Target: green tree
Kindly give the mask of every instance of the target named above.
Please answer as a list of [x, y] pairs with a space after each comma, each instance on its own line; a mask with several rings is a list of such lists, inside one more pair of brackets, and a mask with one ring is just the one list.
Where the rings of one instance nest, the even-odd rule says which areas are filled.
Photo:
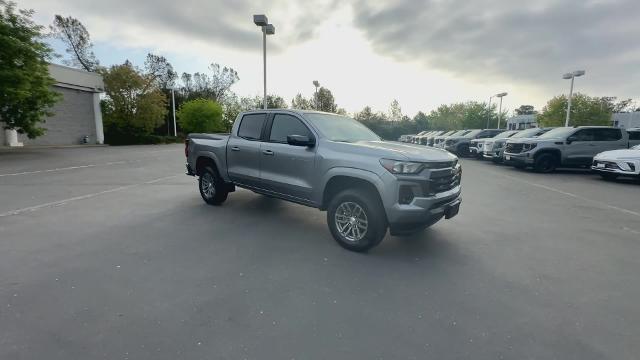
[[299, 93], [292, 99], [291, 104], [291, 108], [293, 109], [306, 110], [311, 110], [315, 109], [313, 100], [309, 99], [306, 98]]
[[320, 87], [318, 90], [318, 110], [321, 111], [335, 113], [337, 112], [338, 108], [333, 95], [330, 90], [324, 87]]
[[[573, 95], [570, 120], [569, 126], [600, 125], [611, 125], [611, 110], [607, 106], [603, 106], [602, 99], [595, 97], [590, 97], [584, 94], [578, 93]], [[537, 119], [540, 126], [548, 127], [559, 126], [564, 126], [565, 122], [568, 99], [564, 94], [551, 99], [542, 110], [541, 114], [538, 115]]]
[[44, 134], [45, 130], [38, 125], [43, 121], [44, 117], [52, 115], [50, 110], [60, 96], [50, 89], [54, 82], [48, 72], [48, 61], [53, 53], [43, 40], [43, 28], [32, 21], [33, 10], [16, 10], [16, 3], [0, 0], [0, 119], [6, 129], [15, 129], [20, 133], [25, 133], [30, 139]]
[[219, 102], [223, 101], [225, 96], [229, 94], [231, 86], [235, 84], [239, 79], [237, 71], [230, 67], [221, 67], [218, 63], [213, 63], [209, 65], [210, 74], [197, 72], [192, 75], [187, 73], [182, 73], [182, 78], [183, 86], [181, 90], [186, 98], [190, 100], [201, 98], [213, 100]]
[[415, 125], [418, 131], [423, 131], [431, 128], [429, 122], [429, 118], [424, 112], [420, 111], [413, 117], [412, 121], [416, 124]]
[[521, 105], [521, 106], [515, 109], [514, 112], [517, 115], [528, 115], [537, 114], [537, 112], [534, 107], [535, 106], [529, 105]]
[[[488, 121], [490, 128], [497, 125], [497, 115], [495, 110], [495, 106], [488, 108], [486, 103], [482, 103], [471, 101], [470, 102], [449, 104], [440, 105], [437, 109], [430, 112], [429, 116], [431, 128], [436, 129], [448, 130], [461, 129], [476, 129], [485, 128]], [[507, 111], [503, 111], [501, 118], [501, 126], [505, 125]]]
[[399, 121], [401, 120], [403, 115], [401, 107], [397, 99], [394, 99], [390, 105], [389, 110], [389, 114], [388, 116], [391, 121]]
[[179, 124], [185, 133], [206, 133], [221, 132], [226, 130], [223, 120], [223, 110], [220, 104], [211, 100], [205, 99], [197, 99], [185, 102], [181, 107], [177, 114]]
[[154, 129], [163, 124], [167, 109], [166, 95], [155, 85], [153, 79], [143, 74], [128, 61], [121, 65], [115, 65], [108, 69], [102, 70], [107, 98], [103, 102], [103, 113], [107, 140], [110, 132], [114, 134], [123, 132], [142, 135], [151, 133]]
[[60, 15], [55, 15], [53, 25], [51, 26], [52, 34], [67, 46], [66, 52], [71, 55], [71, 59], [64, 60], [65, 65], [81, 68], [90, 72], [95, 72], [99, 67], [99, 62], [92, 50], [93, 45], [90, 39], [90, 34], [83, 24], [79, 20], [72, 17], [64, 17]]
[[177, 74], [173, 69], [173, 67], [165, 57], [149, 53], [146, 58], [144, 66], [145, 73], [149, 78], [151, 84], [155, 85], [160, 89], [168, 91], [174, 86], [177, 78]]

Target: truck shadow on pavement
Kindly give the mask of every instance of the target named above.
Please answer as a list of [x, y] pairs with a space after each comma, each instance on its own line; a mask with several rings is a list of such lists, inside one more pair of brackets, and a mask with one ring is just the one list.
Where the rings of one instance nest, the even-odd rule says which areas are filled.
[[[240, 226], [260, 227], [260, 236], [251, 240], [258, 241], [261, 247], [265, 242], [261, 239], [268, 239], [269, 243], [277, 247], [286, 246], [307, 247], [309, 252], [325, 251], [317, 247], [333, 246], [336, 251], [359, 255], [340, 248], [335, 242], [326, 224], [326, 212], [274, 198], [241, 190], [231, 194], [228, 200], [220, 207], [205, 207], [213, 212], [223, 211], [225, 216], [236, 219], [247, 219], [241, 221]], [[448, 258], [453, 250], [451, 242], [444, 233], [436, 228], [429, 228], [411, 235], [401, 237], [392, 236], [388, 233], [380, 245], [364, 254], [364, 256], [373, 256], [405, 262], [415, 261], [416, 258], [426, 259], [431, 258]]]

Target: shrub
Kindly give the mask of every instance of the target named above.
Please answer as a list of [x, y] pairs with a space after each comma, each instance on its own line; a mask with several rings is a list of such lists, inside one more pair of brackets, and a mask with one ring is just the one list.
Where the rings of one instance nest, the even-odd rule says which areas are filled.
[[223, 111], [221, 105], [211, 100], [201, 99], [195, 99], [187, 102], [183, 104], [177, 114], [178, 122], [181, 128], [185, 134], [192, 133], [204, 133], [221, 132], [225, 130], [225, 127], [222, 120]]

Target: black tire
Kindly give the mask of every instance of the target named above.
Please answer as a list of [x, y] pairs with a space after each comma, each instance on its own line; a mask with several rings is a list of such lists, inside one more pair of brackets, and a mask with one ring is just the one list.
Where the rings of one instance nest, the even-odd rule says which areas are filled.
[[217, 172], [211, 166], [205, 166], [200, 175], [198, 183], [201, 196], [206, 203], [210, 205], [220, 205], [228, 198], [228, 191], [223, 180], [222, 180]]
[[540, 154], [535, 160], [533, 168], [536, 172], [543, 173], [550, 173], [556, 170], [557, 163], [555, 156], [551, 154]]
[[463, 145], [459, 145], [456, 150], [458, 156], [463, 157], [469, 157], [470, 155], [469, 145], [467, 144], [461, 144]]
[[618, 174], [612, 173], [600, 173], [600, 176], [605, 180], [609, 181], [613, 181], [617, 179], [618, 178]]
[[[334, 238], [339, 245], [346, 249], [357, 252], [365, 252], [379, 244], [386, 235], [388, 227], [384, 210], [377, 195], [370, 192], [358, 189], [346, 189], [333, 197], [330, 202], [327, 212], [327, 224]], [[362, 219], [361, 215], [363, 211], [366, 222], [366, 228], [363, 233], [357, 233], [362, 237], [356, 236], [355, 231], [362, 231]], [[341, 216], [346, 223], [342, 230], [338, 229], [339, 223], [338, 223]], [[350, 204], [356, 204], [362, 211], [357, 213], [357, 208]], [[352, 213], [344, 212], [345, 208], [354, 212]], [[354, 225], [357, 229], [350, 233], [350, 229], [354, 229]], [[352, 234], [351, 239], [347, 238]]]

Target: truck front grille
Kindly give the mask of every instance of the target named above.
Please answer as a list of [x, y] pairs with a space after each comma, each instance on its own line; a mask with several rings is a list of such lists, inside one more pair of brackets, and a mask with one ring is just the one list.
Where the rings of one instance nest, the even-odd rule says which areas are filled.
[[424, 193], [430, 195], [434, 195], [438, 193], [444, 192], [452, 189], [459, 185], [461, 180], [461, 167], [456, 168], [434, 171], [432, 172], [429, 180], [425, 184]]
[[508, 143], [506, 146], [505, 152], [510, 153], [521, 153], [523, 149], [523, 144], [515, 143]]

